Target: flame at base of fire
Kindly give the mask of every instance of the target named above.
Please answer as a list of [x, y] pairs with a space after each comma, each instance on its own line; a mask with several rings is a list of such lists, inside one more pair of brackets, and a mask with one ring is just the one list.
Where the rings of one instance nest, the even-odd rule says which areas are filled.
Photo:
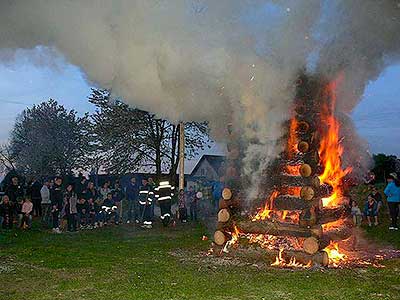
[[312, 266], [312, 262], [310, 261], [305, 265], [301, 263], [297, 262], [295, 257], [291, 257], [288, 263], [283, 257], [283, 253], [284, 249], [282, 248], [280, 248], [278, 256], [277, 255], [275, 259], [275, 262], [274, 262], [270, 265], [275, 267], [292, 268], [309, 268]]
[[327, 252], [329, 259], [329, 263], [333, 265], [333, 266], [337, 266], [341, 263], [346, 261], [346, 257], [347, 258], [345, 254], [340, 252], [339, 248], [338, 243], [334, 242], [330, 242], [330, 244], [323, 250], [326, 252]]

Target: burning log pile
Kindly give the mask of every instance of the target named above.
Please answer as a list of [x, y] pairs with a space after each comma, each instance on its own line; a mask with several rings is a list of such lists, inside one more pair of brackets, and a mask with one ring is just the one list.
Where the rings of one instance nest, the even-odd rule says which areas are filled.
[[332, 230], [332, 224], [343, 224], [346, 217], [346, 210], [343, 204], [343, 179], [351, 170], [342, 170], [340, 158], [343, 151], [340, 144], [339, 125], [334, 113], [335, 101], [335, 83], [326, 84], [304, 75], [300, 77], [297, 83], [297, 93], [291, 118], [287, 125], [287, 133], [284, 140], [286, 148], [265, 172], [260, 198], [267, 199], [261, 208], [251, 218], [240, 215], [240, 198], [238, 186], [240, 148], [235, 143], [235, 134], [229, 128], [230, 138], [228, 145], [228, 165], [226, 177], [227, 186], [236, 188], [225, 188], [222, 194], [217, 229], [214, 235], [214, 242], [225, 251], [231, 246], [240, 243], [240, 237], [244, 237], [251, 243], [256, 243], [270, 253], [276, 254], [276, 260], [273, 265], [289, 266], [306, 266], [317, 265], [328, 266], [332, 248], [338, 253], [337, 247], [332, 240], [349, 238], [348, 231]]

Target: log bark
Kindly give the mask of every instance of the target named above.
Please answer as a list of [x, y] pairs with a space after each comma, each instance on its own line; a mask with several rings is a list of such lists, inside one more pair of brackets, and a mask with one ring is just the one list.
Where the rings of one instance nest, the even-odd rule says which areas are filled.
[[276, 210], [302, 210], [307, 209], [314, 205], [315, 204], [314, 202], [316, 201], [307, 201], [300, 198], [286, 195], [280, 195], [274, 200], [273, 204], [273, 208]]
[[319, 211], [317, 223], [320, 224], [324, 224], [336, 221], [347, 216], [347, 211], [345, 207], [337, 207], [339, 208], [334, 208], [330, 209], [326, 208]]
[[313, 236], [320, 237], [322, 236], [322, 227], [317, 225], [310, 228], [300, 227], [298, 225], [267, 221], [238, 221], [237, 224], [238, 228], [245, 233], [264, 234], [279, 236], [309, 237]]
[[229, 208], [231, 200], [230, 202], [230, 200], [220, 199], [219, 204], [219, 209], [224, 209]]
[[228, 222], [231, 216], [229, 210], [224, 208], [225, 209], [221, 209], [218, 213], [218, 222], [222, 222], [223, 223]]

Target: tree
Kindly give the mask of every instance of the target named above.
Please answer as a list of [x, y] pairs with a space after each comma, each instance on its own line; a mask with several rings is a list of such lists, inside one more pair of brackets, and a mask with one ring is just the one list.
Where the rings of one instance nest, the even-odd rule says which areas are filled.
[[[93, 143], [97, 145], [96, 152], [104, 153], [101, 164], [108, 172], [119, 173], [134, 172], [140, 170], [155, 171], [158, 177], [167, 172], [172, 177], [177, 172], [179, 151], [179, 126], [164, 119], [157, 118], [154, 114], [131, 107], [119, 100], [111, 99], [110, 91], [94, 89], [88, 100], [98, 108], [92, 116], [95, 139]], [[185, 133], [186, 158], [192, 158], [210, 142], [207, 123], [185, 122]]]
[[391, 173], [396, 171], [396, 165], [398, 162], [397, 157], [393, 155], [386, 155], [381, 153], [379, 154], [373, 155], [374, 164], [374, 168], [372, 170], [376, 176], [377, 181], [383, 181], [386, 179], [387, 175]]
[[0, 172], [5, 173], [16, 170], [14, 157], [13, 157], [11, 152], [10, 145], [6, 143], [1, 145], [0, 146]]
[[22, 113], [17, 119], [11, 134], [10, 148], [11, 154], [15, 161], [16, 166], [28, 174], [32, 174], [36, 176], [51, 175], [66, 175], [71, 174], [73, 170], [83, 167], [84, 158], [89, 146], [89, 139], [88, 134], [90, 130], [88, 116], [78, 117], [74, 110], [69, 111], [55, 100], [51, 99], [49, 101], [41, 103], [25, 110]]

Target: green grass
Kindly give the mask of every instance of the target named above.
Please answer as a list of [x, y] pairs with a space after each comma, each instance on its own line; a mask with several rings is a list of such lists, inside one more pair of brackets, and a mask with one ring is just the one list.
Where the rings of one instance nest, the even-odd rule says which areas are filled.
[[[152, 299], [213, 299], [218, 300], [253, 299], [400, 299], [400, 260], [386, 261], [384, 269], [324, 270], [291, 271], [268, 268], [259, 268], [253, 265], [218, 265], [211, 259], [196, 258], [196, 254], [209, 247], [209, 242], [200, 241], [205, 229], [188, 225], [172, 229], [156, 228], [147, 232], [129, 225], [70, 234], [55, 235], [35, 228], [27, 232], [14, 231], [0, 234], [0, 299], [32, 299]], [[184, 254], [184, 256], [171, 255], [175, 252]]]

